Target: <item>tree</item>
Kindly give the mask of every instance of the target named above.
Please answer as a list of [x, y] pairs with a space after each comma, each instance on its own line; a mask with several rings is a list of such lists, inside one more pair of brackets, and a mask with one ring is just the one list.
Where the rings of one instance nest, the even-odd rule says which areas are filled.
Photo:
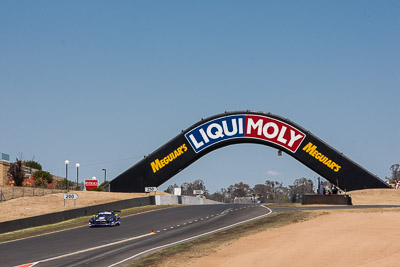
[[251, 196], [254, 192], [252, 188], [247, 184], [245, 184], [242, 182], [231, 185], [230, 185], [227, 190], [229, 202], [233, 202], [233, 200], [237, 197], [244, 197]]
[[172, 194], [174, 194], [174, 188], [179, 188], [179, 187], [176, 183], [173, 185], [169, 185], [165, 191], [164, 189], [164, 192]]
[[264, 184], [257, 184], [253, 187], [254, 193], [255, 194], [261, 196], [262, 200], [262, 202], [265, 202], [268, 197], [267, 198], [268, 193], [267, 186]]
[[254, 193], [254, 194], [262, 196], [262, 201], [265, 202], [276, 202], [280, 203], [282, 202], [286, 202], [288, 198], [287, 199], [288, 192], [288, 188], [283, 186], [283, 184], [277, 181], [272, 181], [268, 180], [263, 184], [258, 184], [253, 187]]
[[186, 182], [181, 185], [182, 191], [182, 195], [192, 196], [194, 195], [193, 192], [195, 190], [200, 190], [204, 191], [204, 195], [208, 196], [208, 191], [205, 186], [204, 181], [200, 179], [198, 179], [191, 183]]
[[307, 179], [303, 177], [304, 178], [297, 179], [295, 180], [293, 185], [289, 187], [289, 195], [291, 202], [298, 202], [301, 200], [301, 196], [308, 193], [313, 193], [315, 194], [313, 187], [313, 181], [309, 179]]
[[224, 203], [229, 202], [227, 191], [227, 189], [223, 188], [220, 189], [220, 190], [211, 194], [209, 194], [207, 198], [211, 200], [212, 200]]
[[13, 179], [14, 181], [14, 185], [17, 186], [22, 186], [24, 180], [25, 174], [25, 173], [22, 168], [22, 160], [20, 160], [17, 158], [16, 157], [16, 162], [10, 164], [10, 169], [9, 167], [8, 173], [9, 177]]

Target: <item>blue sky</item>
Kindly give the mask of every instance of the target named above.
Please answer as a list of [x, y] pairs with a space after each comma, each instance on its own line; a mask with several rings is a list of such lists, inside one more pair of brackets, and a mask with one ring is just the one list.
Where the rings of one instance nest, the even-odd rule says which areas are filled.
[[[1, 1], [0, 6], [0, 63], [1, 121], [0, 152], [9, 154], [12, 160], [22, 155], [25, 160], [35, 159], [47, 170], [61, 176], [65, 175], [64, 160], [70, 160], [69, 178], [75, 179], [75, 163], [80, 162], [80, 179], [96, 177], [103, 181], [103, 168], [107, 168], [107, 178], [112, 179], [199, 120], [225, 111], [254, 110], [274, 113], [296, 122], [382, 179], [390, 174], [390, 165], [399, 163], [400, 67], [400, 2], [396, 1]], [[261, 145], [241, 144], [220, 149], [195, 162], [160, 188], [201, 178], [211, 192], [241, 181], [253, 186], [266, 180], [278, 180], [286, 186], [298, 178], [304, 177], [315, 180], [319, 176], [286, 154], [279, 158], [275, 149]]]

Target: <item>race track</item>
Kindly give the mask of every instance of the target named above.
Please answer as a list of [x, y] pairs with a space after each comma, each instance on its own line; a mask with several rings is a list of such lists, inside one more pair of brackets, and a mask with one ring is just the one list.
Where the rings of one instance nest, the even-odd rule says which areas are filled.
[[303, 210], [354, 209], [400, 207], [396, 205], [379, 205], [373, 206], [369, 205], [351, 206], [320, 206], [274, 207], [269, 208], [262, 205], [250, 204], [222, 204], [216, 205], [180, 206], [121, 218], [122, 226], [111, 227], [91, 228], [86, 226], [41, 236], [8, 242], [0, 243], [0, 266], [19, 266], [30, 263], [40, 267], [52, 266], [122, 266], [139, 258], [172, 245], [188, 241], [195, 238], [212, 233], [246, 222], [269, 215], [278, 211]]
[[33, 263], [38, 266], [122, 266], [127, 263], [138, 259], [139, 257], [171, 245], [181, 242], [249, 220], [271, 214], [271, 210], [260, 205], [221, 204], [220, 205], [184, 206], [167, 209], [121, 218], [121, 226], [112, 227], [90, 228], [86, 226], [41, 236], [0, 244], [0, 252], [1, 266], [18, 266], [29, 263]]

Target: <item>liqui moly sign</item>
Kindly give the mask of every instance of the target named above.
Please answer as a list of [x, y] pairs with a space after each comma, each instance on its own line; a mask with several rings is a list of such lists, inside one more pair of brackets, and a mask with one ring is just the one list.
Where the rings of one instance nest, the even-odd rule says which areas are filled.
[[279, 120], [265, 116], [257, 115], [233, 115], [216, 119], [203, 124], [185, 134], [186, 138], [196, 153], [215, 144], [229, 139], [238, 138], [243, 138], [258, 139], [273, 143], [285, 148], [294, 153], [295, 153], [305, 137], [305, 134], [296, 128]]

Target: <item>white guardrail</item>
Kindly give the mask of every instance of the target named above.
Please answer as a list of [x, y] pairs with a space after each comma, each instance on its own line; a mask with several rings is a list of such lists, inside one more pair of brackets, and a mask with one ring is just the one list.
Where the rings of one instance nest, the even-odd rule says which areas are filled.
[[155, 195], [155, 204], [158, 205], [173, 205], [177, 204], [190, 205], [194, 205], [215, 204], [222, 204], [219, 202], [207, 199], [195, 197], [187, 196], [177, 196], [159, 195]]

